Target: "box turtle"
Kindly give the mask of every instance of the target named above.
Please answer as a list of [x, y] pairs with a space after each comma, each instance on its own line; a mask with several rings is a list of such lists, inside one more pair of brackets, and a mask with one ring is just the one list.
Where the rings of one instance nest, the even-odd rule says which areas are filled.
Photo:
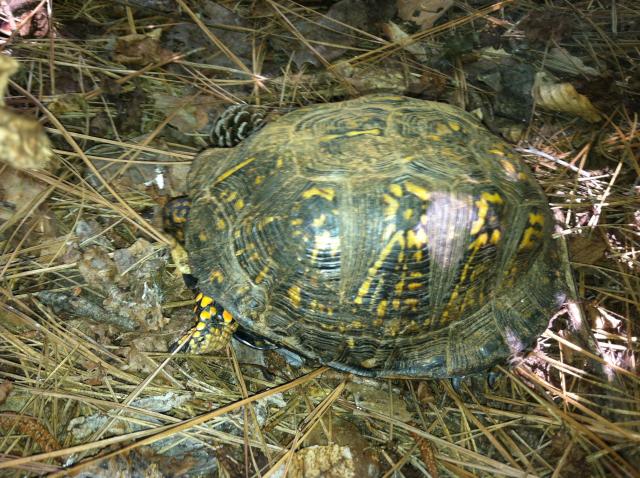
[[273, 121], [232, 149], [208, 149], [197, 157], [190, 172], [191, 211], [179, 205], [176, 219], [186, 221], [185, 242], [192, 273], [198, 280], [198, 322], [188, 339], [188, 347], [195, 353], [222, 346], [238, 324], [251, 333], [337, 369], [374, 377], [456, 377], [483, 370], [530, 347], [564, 299], [563, 270], [552, 234], [553, 220], [546, 198], [528, 168], [506, 143], [488, 132], [473, 116], [454, 106], [398, 96], [372, 95], [348, 101], [300, 108]]

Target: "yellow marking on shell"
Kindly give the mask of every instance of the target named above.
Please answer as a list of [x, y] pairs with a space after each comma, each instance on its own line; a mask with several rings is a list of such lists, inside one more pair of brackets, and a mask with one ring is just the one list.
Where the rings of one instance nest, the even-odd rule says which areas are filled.
[[489, 153], [495, 154], [493, 155], [503, 156], [505, 155], [504, 151], [503, 151], [499, 149], [494, 148], [492, 149], [491, 150], [490, 148]]
[[475, 202], [478, 209], [478, 217], [472, 224], [470, 231], [470, 235], [475, 235], [480, 232], [485, 223], [486, 218], [489, 208], [489, 204], [503, 204], [503, 199], [498, 193], [494, 193], [482, 192], [480, 199]]
[[353, 337], [349, 337], [347, 340], [347, 346], [350, 348], [354, 348], [355, 346], [355, 341]]
[[199, 319], [203, 321], [205, 321], [211, 318], [211, 315], [210, 311], [206, 310], [203, 310], [199, 315]]
[[313, 226], [318, 228], [323, 226], [326, 222], [326, 216], [325, 214], [321, 214], [319, 217], [315, 218], [312, 222]]
[[414, 261], [416, 262], [420, 262], [423, 258], [423, 253], [420, 249], [413, 254]]
[[429, 192], [423, 187], [409, 181], [405, 181], [404, 185], [408, 192], [419, 198], [419, 199], [423, 201], [427, 201], [430, 197]]
[[404, 287], [405, 284], [403, 280], [399, 280], [401, 281], [397, 282], [394, 288], [394, 290], [397, 295], [401, 295], [403, 291]]
[[364, 328], [364, 324], [359, 320], [355, 320], [348, 324], [348, 328], [355, 329], [360, 329]]
[[266, 276], [269, 271], [269, 267], [268, 266], [264, 266], [257, 275], [254, 281], [257, 285], [258, 284], [262, 283]]
[[417, 231], [412, 229], [407, 232], [407, 246], [410, 248], [420, 249], [427, 244], [427, 234], [423, 227], [418, 227]]
[[201, 331], [205, 329], [206, 327], [206, 323], [204, 322], [198, 322], [196, 326], [196, 330]]
[[186, 217], [182, 211], [175, 211], [175, 209], [172, 213], [172, 217], [171, 219], [173, 223], [180, 224], [186, 222]]
[[415, 159], [415, 156], [413, 155], [409, 155], [411, 156], [408, 156], [401, 158], [401, 161], [406, 163], [411, 162]]
[[436, 132], [440, 135], [447, 134], [451, 131], [449, 127], [446, 124], [442, 123], [437, 123], [436, 128]]
[[264, 181], [265, 177], [266, 176], [261, 175], [257, 175], [254, 181], [255, 186], [260, 184]]
[[378, 360], [374, 358], [371, 358], [361, 361], [361, 366], [364, 368], [372, 368], [376, 366], [377, 361]]
[[284, 162], [283, 158], [279, 157], [276, 161], [276, 168], [282, 168]]
[[205, 242], [208, 240], [208, 236], [207, 236], [206, 232], [202, 231], [200, 233], [199, 231], [198, 237], [201, 242]]
[[196, 301], [199, 303], [202, 299], [204, 296], [204, 294], [200, 292], [201, 293], [198, 293], [196, 297]]
[[518, 179], [522, 181], [526, 181], [528, 178], [526, 174], [522, 172], [518, 173]]
[[414, 308], [419, 304], [419, 299], [415, 298], [409, 298], [405, 299], [405, 304], [413, 309]]
[[503, 204], [503, 200], [501, 196], [497, 193], [482, 192], [481, 197], [483, 199], [490, 203], [497, 204]]
[[234, 206], [234, 210], [239, 211], [244, 208], [244, 201], [241, 199], [239, 199], [239, 200], [235, 202]]
[[439, 135], [433, 134], [429, 134], [431, 135], [427, 135], [427, 139], [434, 142], [438, 142], [441, 141], [441, 136]]
[[288, 296], [292, 303], [292, 304], [295, 308], [299, 308], [301, 303], [301, 290], [299, 286], [293, 286], [289, 288], [288, 292]]
[[536, 241], [541, 237], [540, 231], [532, 227], [530, 227], [524, 230], [523, 238], [520, 244], [519, 249], [524, 249], [529, 248], [535, 245]]
[[405, 209], [403, 213], [403, 216], [405, 220], [409, 220], [413, 215], [413, 209], [409, 208], [407, 209]]
[[368, 130], [354, 131], [350, 131], [346, 133], [346, 136], [351, 137], [362, 135], [380, 135], [382, 131], [378, 128], [373, 128]]
[[357, 304], [362, 304], [364, 296], [367, 294], [371, 285], [372, 280], [369, 277], [362, 282], [357, 295], [354, 301]]
[[383, 266], [384, 262], [397, 243], [402, 251], [405, 247], [404, 233], [398, 230], [383, 248], [373, 266], [368, 269], [368, 277], [364, 280], [359, 289], [357, 296], [354, 300], [356, 304], [362, 304], [362, 300], [369, 290], [372, 280], [376, 276], [379, 269]]
[[488, 243], [489, 235], [485, 232], [479, 235], [478, 235], [476, 239], [470, 244], [469, 249], [472, 250], [477, 250], [484, 246]]
[[267, 216], [261, 220], [259, 224], [261, 228], [262, 228], [273, 222], [277, 220], [277, 217], [273, 216]]
[[398, 197], [401, 197], [402, 195], [402, 187], [398, 184], [392, 184], [389, 186], [389, 190], [394, 196]]
[[384, 317], [386, 313], [388, 302], [387, 300], [381, 300], [378, 305], [377, 308], [377, 316], [380, 318]]
[[213, 299], [212, 298], [208, 296], [204, 296], [200, 301], [200, 305], [203, 309], [213, 303]]
[[213, 282], [222, 283], [224, 279], [224, 274], [220, 271], [212, 271], [209, 277], [209, 282]]
[[332, 188], [322, 188], [312, 187], [302, 193], [302, 199], [308, 199], [317, 196], [321, 197], [329, 201], [333, 201], [335, 194], [335, 190]]
[[398, 310], [400, 307], [400, 301], [399, 299], [396, 299], [392, 300], [392, 307], [396, 310]]
[[380, 327], [382, 326], [384, 322], [382, 318], [375, 318], [372, 323], [374, 327]]
[[424, 274], [420, 272], [416, 271], [412, 271], [410, 274], [410, 277], [415, 278], [420, 278], [424, 276]]
[[400, 330], [400, 324], [398, 319], [393, 319], [389, 321], [388, 321], [385, 328], [385, 334], [392, 337], [397, 335]]
[[303, 224], [303, 220], [301, 219], [294, 219], [290, 221], [290, 224], [294, 226], [298, 226]]
[[223, 319], [225, 323], [230, 323], [233, 319], [231, 313], [226, 310], [224, 310], [222, 314]]
[[399, 202], [394, 198], [387, 194], [383, 194], [383, 200], [386, 205], [384, 212], [385, 216], [394, 216], [399, 208]]
[[496, 229], [495, 228], [492, 232], [490, 241], [492, 245], [493, 244], [497, 244], [500, 240], [501, 236], [501, 234], [500, 230]]
[[542, 226], [544, 225], [544, 217], [542, 214], [530, 213], [529, 214], [529, 223], [532, 225], [538, 224]]
[[516, 174], [516, 169], [513, 163], [508, 160], [504, 159], [503, 158], [500, 162], [505, 172], [510, 176], [515, 176]]
[[225, 193], [224, 192], [222, 196], [225, 202], [230, 203], [236, 199], [238, 195], [237, 192], [233, 191], [227, 194]]
[[418, 282], [412, 282], [408, 284], [408, 289], [412, 291], [417, 290], [423, 287], [423, 284]]
[[197, 338], [201, 336], [202, 335], [200, 331], [198, 330], [196, 330], [193, 334], [192, 336], [193, 338]]
[[211, 187], [215, 186], [219, 184], [230, 176], [243, 168], [248, 164], [253, 163], [256, 159], [255, 157], [251, 157], [246, 159], [240, 163], [235, 165], [233, 168], [229, 169], [216, 178], [211, 185]]
[[226, 227], [226, 224], [224, 220], [222, 218], [218, 218], [216, 222], [216, 228], [221, 231], [222, 229], [223, 231]]
[[378, 128], [371, 128], [373, 129], [363, 130], [349, 131], [343, 134], [334, 134], [322, 136], [319, 141], [329, 141], [337, 138], [346, 137], [353, 137], [363, 135], [377, 135], [377, 136], [381, 135], [381, 130]]
[[461, 127], [461, 125], [460, 124], [456, 122], [451, 121], [448, 123], [451, 130], [456, 131], [460, 131]]

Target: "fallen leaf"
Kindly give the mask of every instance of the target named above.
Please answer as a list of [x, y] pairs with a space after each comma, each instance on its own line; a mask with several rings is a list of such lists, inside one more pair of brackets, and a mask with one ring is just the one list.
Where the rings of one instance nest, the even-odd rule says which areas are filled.
[[585, 235], [571, 235], [568, 241], [570, 256], [572, 262], [583, 265], [592, 265], [597, 263], [604, 255], [607, 249], [607, 245], [599, 235], [593, 235], [589, 236]]
[[1, 383], [0, 384], [0, 405], [4, 403], [9, 396], [12, 390], [13, 386], [11, 382], [7, 380], [6, 380]]
[[344, 447], [335, 444], [324, 446], [313, 446], [302, 449], [295, 453], [291, 462], [286, 476], [293, 478], [351, 478], [355, 476], [353, 460], [349, 447]]
[[547, 110], [571, 114], [593, 123], [598, 122], [602, 119], [600, 114], [595, 108], [589, 99], [576, 91], [572, 84], [568, 83], [554, 83], [544, 72], [536, 73], [536, 75], [533, 91], [534, 98], [537, 104]]
[[49, 141], [40, 124], [36, 119], [17, 113], [5, 107], [4, 96], [9, 79], [19, 68], [18, 62], [5, 54], [0, 54], [0, 159], [17, 169], [43, 169], [47, 167], [52, 155]]
[[398, 17], [403, 20], [412, 22], [419, 26], [421, 30], [431, 28], [435, 23], [453, 4], [453, 0], [397, 0], [396, 4], [398, 9]]
[[568, 73], [573, 75], [600, 76], [600, 72], [594, 68], [585, 65], [581, 59], [571, 54], [565, 49], [561, 47], [555, 47], [550, 50], [545, 64], [547, 68], [564, 73]]
[[160, 46], [160, 39], [161, 29], [156, 29], [146, 34], [132, 34], [120, 37], [116, 41], [114, 52], [114, 61], [127, 65], [144, 65], [161, 61], [172, 55], [172, 52], [164, 49]]
[[426, 50], [419, 42], [415, 42], [410, 35], [405, 32], [397, 25], [392, 22], [389, 22], [383, 25], [383, 30], [386, 36], [393, 42], [397, 44], [407, 51], [414, 55], [419, 60], [426, 61]]

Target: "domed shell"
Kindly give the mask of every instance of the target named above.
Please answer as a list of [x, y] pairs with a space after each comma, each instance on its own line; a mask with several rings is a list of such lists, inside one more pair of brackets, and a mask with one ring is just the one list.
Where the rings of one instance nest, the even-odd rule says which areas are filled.
[[550, 317], [564, 297], [559, 262], [551, 234], [553, 220], [545, 196], [525, 165], [506, 143], [488, 132], [473, 116], [453, 106], [403, 97], [375, 95], [348, 101], [300, 108], [269, 124], [235, 148], [223, 152], [211, 149], [196, 158], [190, 177], [194, 193], [185, 241], [193, 271], [203, 292], [219, 301], [248, 330], [325, 364], [359, 374], [384, 377], [450, 377], [480, 371], [530, 346], [547, 325]]

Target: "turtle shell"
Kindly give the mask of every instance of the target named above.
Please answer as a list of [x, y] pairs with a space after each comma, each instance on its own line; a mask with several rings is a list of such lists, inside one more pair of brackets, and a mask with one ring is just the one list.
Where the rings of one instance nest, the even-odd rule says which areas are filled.
[[503, 141], [488, 132], [472, 115], [450, 105], [396, 96], [371, 95], [348, 101], [305, 107], [280, 117], [231, 150], [210, 149], [196, 158], [190, 174], [192, 205], [186, 232], [186, 246], [200, 289], [226, 307], [247, 330], [330, 366], [360, 374], [383, 377], [451, 377], [483, 370], [515, 353], [525, 351], [545, 329], [550, 318], [564, 298], [557, 248], [551, 236], [553, 220], [545, 195], [520, 158]]

